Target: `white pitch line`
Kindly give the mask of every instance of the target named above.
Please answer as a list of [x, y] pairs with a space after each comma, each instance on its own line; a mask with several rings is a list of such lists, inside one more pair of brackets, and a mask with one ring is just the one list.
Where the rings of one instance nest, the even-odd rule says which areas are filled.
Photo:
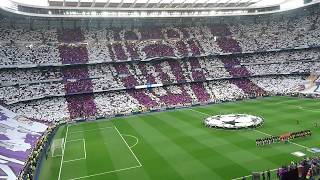
[[129, 147], [132, 148], [137, 145], [139, 141], [138, 138], [132, 135], [122, 134], [124, 136], [131, 137], [135, 139], [136, 139], [136, 143], [133, 145]]
[[142, 165], [132, 150], [123, 137], [115, 125], [114, 127], [120, 136], [127, 146], [128, 147], [132, 154], [139, 164], [140, 168]]
[[84, 157], [82, 158], [75, 159], [64, 161], [63, 160], [64, 163], [68, 162], [79, 161], [77, 160], [82, 160], [86, 159], [86, 152], [85, 143], [85, 139], [74, 139], [76, 140], [71, 140], [67, 141], [67, 143], [70, 142], [82, 141], [83, 142], [84, 152]]
[[[83, 141], [83, 139], [73, 139], [75, 140], [71, 140], [67, 141], [67, 143], [70, 142]], [[69, 132], [69, 134], [70, 134], [70, 133]]]
[[204, 113], [193, 109], [189, 109], [192, 111], [205, 115], [210, 116], [210, 114]]
[[283, 101], [275, 103], [273, 104], [284, 104], [288, 102], [292, 102], [299, 101], [295, 99], [291, 99], [289, 100]]
[[87, 158], [77, 158], [79, 159], [66, 160], [68, 161], [63, 161], [64, 163], [73, 162], [74, 161], [85, 160]]
[[255, 129], [252, 131], [255, 131], [262, 134], [269, 136], [273, 136], [271, 134], [265, 133], [261, 131]]
[[86, 155], [87, 157], [86, 152], [86, 148], [85, 139], [83, 139], [83, 146], [84, 144], [83, 148], [84, 147], [85, 158], [86, 160]]
[[65, 147], [68, 134], [69, 126], [67, 125], [66, 135], [65, 136], [65, 140], [63, 145], [63, 149], [61, 161], [60, 166], [58, 180], [60, 180], [61, 176], [62, 167], [63, 163], [64, 155]]
[[55, 155], [50, 157], [53, 157], [51, 158], [58, 157], [62, 157], [62, 155]]
[[[126, 144], [128, 148], [131, 152], [134, 157], [139, 164], [140, 165], [126, 168], [118, 169], [110, 171], [108, 171], [100, 173], [89, 175], [75, 178], [67, 179], [70, 180], [75, 180], [87, 178], [101, 175], [116, 172], [128, 170], [136, 168], [140, 168], [142, 165], [138, 159], [125, 140], [119, 131], [116, 126], [110, 128], [114, 128], [125, 143]], [[135, 136], [129, 135], [126, 136], [130, 136], [134, 137]], [[101, 128], [99, 129], [103, 129], [105, 128]], [[139, 139], [135, 137], [137, 140]], [[85, 147], [85, 146], [84, 144], [84, 149]], [[85, 139], [84, 142], [85, 143]], [[86, 157], [86, 154], [85, 155]]]
[[301, 106], [299, 106], [293, 105], [293, 106], [305, 111], [314, 112], [319, 113], [320, 111], [319, 110], [315, 110], [307, 109]]
[[82, 179], [86, 178], [100, 175], [107, 174], [111, 173], [116, 172], [127, 170], [136, 168], [140, 168], [142, 166], [134, 166], [132, 167], [125, 168], [109, 171], [100, 173], [84, 176], [75, 178], [67, 179], [69, 180], [73, 180]]
[[310, 149], [310, 148], [296, 143], [289, 141], [289, 143], [294, 144], [294, 145], [302, 147], [306, 149]]
[[102, 127], [104, 128], [99, 128], [90, 130], [76, 131], [71, 132], [68, 134], [74, 134], [78, 133], [85, 132], [97, 131], [99, 129], [103, 129], [114, 128], [112, 127]]

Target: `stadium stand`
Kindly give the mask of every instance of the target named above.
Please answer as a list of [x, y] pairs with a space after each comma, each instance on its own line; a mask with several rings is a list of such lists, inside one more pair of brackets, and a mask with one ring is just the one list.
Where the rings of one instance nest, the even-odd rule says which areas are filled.
[[[67, 121], [91, 118], [109, 117], [147, 111], [226, 101], [278, 94], [289, 94], [298, 92], [298, 88], [304, 81], [308, 75], [320, 68], [319, 32], [320, 14], [318, 12], [299, 16], [295, 19], [285, 19], [281, 21], [260, 18], [259, 22], [233, 23], [228, 23], [214, 25], [184, 26], [169, 26], [146, 28], [140, 27], [130, 28], [54, 29], [26, 30], [22, 28], [0, 27], [0, 98], [17, 116], [33, 119], [44, 123], [58, 121]], [[7, 122], [15, 120], [0, 113], [1, 120]], [[40, 132], [44, 132], [45, 126], [39, 123]], [[143, 85], [149, 88], [136, 88]], [[17, 173], [22, 170], [20, 164]]]

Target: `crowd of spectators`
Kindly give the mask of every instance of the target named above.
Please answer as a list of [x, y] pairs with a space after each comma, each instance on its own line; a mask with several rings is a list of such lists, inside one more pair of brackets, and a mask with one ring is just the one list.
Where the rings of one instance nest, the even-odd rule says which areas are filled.
[[[73, 94], [99, 92], [106, 91], [129, 88], [134, 88], [134, 86], [152, 84], [163, 84], [168, 85], [177, 83], [181, 83], [210, 80], [227, 79], [238, 77], [245, 77], [271, 75], [306, 74], [317, 71], [320, 66], [320, 62], [316, 57], [308, 60], [298, 60], [297, 55], [302, 51], [298, 50], [288, 54], [287, 52], [275, 53], [279, 58], [286, 58], [286, 62], [270, 62], [260, 57], [260, 53], [249, 55], [260, 60], [253, 63], [242, 63], [240, 58], [238, 59], [232, 56], [228, 57], [208, 57], [194, 58], [186, 60], [157, 60], [137, 63], [131, 62], [94, 64], [88, 65], [60, 67], [24, 68], [4, 69], [0, 69], [0, 77], [1, 83], [0, 92], [0, 96], [5, 102], [10, 104], [15, 102], [41, 98], [51, 96], [62, 96], [66, 94]], [[268, 56], [262, 55], [263, 57], [268, 58]], [[272, 58], [278, 58], [276, 55]]]
[[27, 43], [29, 44], [15, 44], [17, 43], [11, 44], [1, 44], [0, 42], [0, 67], [16, 67], [20, 65], [36, 65], [41, 64], [45, 65], [54, 64], [61, 64], [61, 61], [59, 55], [59, 51], [56, 44], [45, 44], [41, 43], [33, 44]]
[[[58, 103], [57, 108], [62, 110], [56, 117], [63, 118], [67, 117], [76, 118], [85, 116], [122, 114], [139, 110], [163, 107], [185, 106], [194, 103], [205, 103], [211, 101], [220, 101], [265, 95], [269, 93], [288, 93], [296, 91], [297, 84], [301, 83], [306, 74], [317, 71], [320, 67], [319, 54], [319, 48], [285, 50], [280, 52], [278, 49], [309, 45], [320, 45], [314, 38], [318, 36], [317, 25], [319, 14], [311, 14], [299, 17], [292, 21], [287, 20], [277, 23], [263, 19], [253, 24], [249, 20], [246, 24], [238, 23], [232, 24], [131, 28], [80, 29], [70, 30], [22, 30], [18, 28], [6, 27], [0, 27], [0, 35], [4, 35], [8, 39], [0, 39], [0, 78], [1, 82], [0, 91], [0, 98], [6, 103], [18, 107], [17, 111], [26, 105], [34, 106], [33, 102], [51, 100], [45, 104]], [[164, 86], [150, 89], [134, 90], [136, 85], [164, 84]], [[121, 102], [130, 102], [130, 106], [121, 108]], [[41, 119], [51, 113], [47, 112], [35, 118]], [[102, 107], [111, 106], [108, 111], [104, 112]], [[243, 53], [235, 55], [227, 55], [223, 53]], [[267, 50], [269, 52], [253, 52]], [[167, 59], [163, 57], [173, 57], [173, 59]], [[104, 100], [111, 101], [103, 104]], [[285, 34], [290, 32], [290, 37]], [[52, 101], [57, 96], [57, 101]], [[56, 66], [45, 66], [52, 64]], [[282, 76], [291, 74], [293, 76]], [[151, 61], [143, 60], [155, 59]], [[91, 109], [86, 112], [86, 108]]]
[[[245, 22], [210, 25], [147, 27], [143, 27], [129, 28], [125, 27], [121, 28], [90, 29], [60, 30], [52, 29], [28, 30], [21, 28], [0, 26], [0, 58], [5, 60], [0, 62], [0, 66], [13, 66], [31, 64], [46, 64], [51, 63], [60, 64], [62, 59], [64, 63], [73, 63], [73, 59], [68, 58], [63, 55], [65, 51], [73, 51], [83, 57], [87, 54], [87, 61], [92, 62], [104, 62], [134, 60], [144, 60], [152, 58], [171, 57], [191, 57], [203, 55], [210, 55], [234, 52], [247, 52], [266, 51], [297, 47], [316, 46], [320, 46], [319, 35], [319, 13], [308, 13], [310, 14], [301, 15], [294, 19], [288, 18], [284, 18], [279, 21], [277, 19], [261, 18], [259, 22], [249, 20]], [[84, 42], [82, 46], [74, 45], [78, 48], [71, 48], [70, 43]]]
[[65, 120], [69, 118], [69, 114], [67, 100], [63, 97], [55, 97], [53, 98], [41, 99], [32, 101], [22, 102], [10, 105], [9, 106], [10, 109], [20, 115], [25, 117], [29, 117], [33, 119], [44, 121], [49, 121], [49, 122]]
[[[29, 30], [1, 25], [0, 32], [0, 100], [8, 104], [10, 109], [19, 115], [37, 120], [50, 122], [73, 119], [79, 119], [95, 117], [110, 117], [121, 114], [125, 115], [137, 112], [170, 108], [225, 101], [230, 101], [273, 94], [290, 94], [299, 90], [299, 86], [305, 82], [307, 75], [320, 69], [320, 48], [307, 46], [320, 46], [319, 14], [306, 14], [293, 19], [284, 19], [280, 21], [267, 20], [262, 18], [260, 22], [253, 22], [213, 25], [130, 28], [85, 29], [63, 30]], [[41, 142], [28, 161], [30, 169], [26, 169], [26, 177], [32, 179], [38, 156], [43, 147]], [[140, 85], [147, 85], [147, 89], [134, 89]], [[150, 88], [151, 84], [158, 86]]]
[[302, 46], [318, 46], [320, 42], [318, 38], [320, 34], [319, 27], [320, 20], [317, 15], [304, 14], [306, 15], [299, 16], [295, 18], [284, 18], [279, 21], [267, 20], [261, 19], [259, 23], [253, 22], [243, 22], [235, 24], [230, 26], [230, 30], [235, 38], [239, 43], [243, 51], [262, 51], [270, 49], [292, 48]]
[[188, 106], [192, 104], [227, 101], [231, 101], [248, 98], [254, 96], [260, 96], [270, 94], [288, 94], [296, 91], [305, 77], [296, 75], [295, 77], [281, 76], [271, 76], [260, 78], [241, 79], [229, 80], [218, 80], [206, 82], [191, 83], [187, 83], [179, 85], [171, 85], [163, 87], [158, 87], [150, 89], [130, 90], [126, 90], [107, 92], [95, 93], [94, 97], [89, 97], [93, 95], [81, 95], [73, 96], [48, 98], [16, 103], [9, 105], [11, 109], [21, 115], [41, 120], [53, 121], [59, 119], [80, 118], [86, 118], [87, 114], [98, 117], [113, 116], [119, 114], [127, 114], [135, 112], [142, 111], [149, 109], [157, 109], [180, 106]]
[[113, 116], [117, 114], [127, 114], [140, 111], [142, 107], [137, 100], [124, 91], [117, 91], [119, 92], [101, 93], [97, 93], [95, 96], [95, 101], [97, 108], [97, 113], [101, 116], [105, 117], [109, 117]]
[[272, 94], [288, 94], [297, 91], [299, 87], [299, 85], [302, 85], [305, 81], [306, 76], [270, 76], [266, 77], [259, 77], [251, 78], [251, 81], [258, 85], [258, 86], [262, 88], [266, 91]]
[[61, 96], [65, 95], [64, 86], [61, 82], [49, 82], [45, 83], [25, 84], [21, 85], [7, 86], [0, 87], [0, 99], [4, 100], [8, 104], [17, 102], [30, 100], [42, 98], [53, 96]]
[[20, 43], [29, 42], [27, 43], [34, 42], [56, 42], [57, 40], [57, 34], [55, 29], [46, 29], [32, 30], [28, 30], [24, 28], [5, 26], [10, 23], [2, 22], [0, 29], [0, 41], [3, 42], [22, 42]]

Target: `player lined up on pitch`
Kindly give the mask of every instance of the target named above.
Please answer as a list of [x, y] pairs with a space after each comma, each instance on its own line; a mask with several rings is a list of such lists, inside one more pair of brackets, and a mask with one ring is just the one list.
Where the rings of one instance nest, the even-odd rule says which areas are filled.
[[278, 136], [274, 136], [263, 138], [256, 139], [256, 145], [258, 146], [262, 146], [271, 144], [281, 142], [285, 142], [285, 143], [289, 141], [297, 138], [301, 138], [309, 136], [313, 135], [311, 134], [313, 133], [309, 130], [303, 130], [305, 131], [300, 131], [296, 132], [288, 133]]

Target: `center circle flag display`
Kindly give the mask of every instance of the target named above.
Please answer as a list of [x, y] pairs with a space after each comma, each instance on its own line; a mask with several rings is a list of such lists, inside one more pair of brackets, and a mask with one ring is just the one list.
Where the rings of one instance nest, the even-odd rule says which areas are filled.
[[207, 117], [204, 121], [205, 126], [212, 128], [234, 129], [250, 128], [254, 128], [258, 127], [262, 125], [264, 121], [263, 118], [256, 116], [245, 114], [227, 114], [225, 115], [219, 115]]

